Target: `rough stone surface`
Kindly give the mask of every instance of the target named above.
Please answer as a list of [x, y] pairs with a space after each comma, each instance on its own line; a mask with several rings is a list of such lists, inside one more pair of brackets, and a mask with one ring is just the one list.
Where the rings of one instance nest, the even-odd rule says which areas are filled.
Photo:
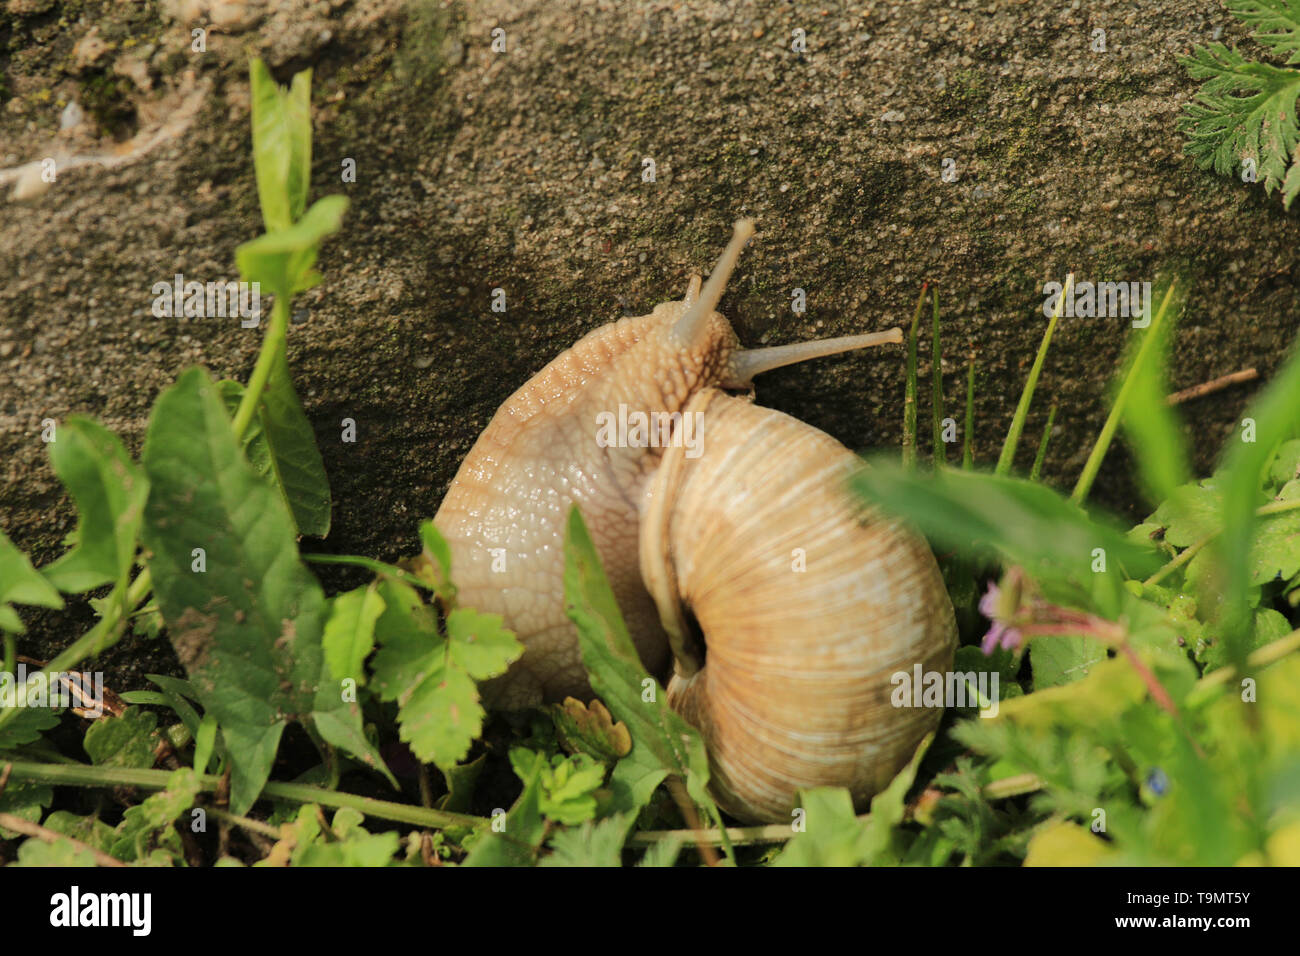
[[[234, 278], [234, 248], [260, 231], [248, 133], [247, 57], [260, 53], [281, 80], [312, 65], [315, 140], [313, 196], [345, 192], [353, 202], [343, 233], [323, 249], [324, 283], [295, 302], [289, 357], [326, 460], [335, 497], [334, 531], [318, 548], [390, 559], [415, 551], [417, 521], [432, 515], [456, 467], [497, 406], [531, 374], [591, 327], [680, 296], [690, 271], [706, 271], [742, 213], [760, 228], [722, 305], [744, 342], [772, 344], [905, 324], [925, 279], [942, 290], [945, 400], [960, 421], [968, 354], [977, 360], [976, 456], [993, 461], [1044, 327], [1042, 284], [1074, 270], [1080, 279], [1145, 281], [1180, 268], [1193, 288], [1171, 375], [1177, 388], [1253, 365], [1267, 377], [1296, 334], [1297, 220], [1260, 189], [1194, 169], [1174, 121], [1195, 86], [1174, 59], [1198, 41], [1243, 41], [1245, 31], [1215, 3], [1141, 0], [861, 3], [552, 2], [398, 3], [394, 1], [93, 3], [21, 1], [0, 10], [0, 168], [11, 170], [45, 156], [118, 158], [69, 168], [47, 189], [22, 203], [11, 200], [12, 173], [0, 197], [0, 526], [39, 562], [51, 560], [76, 519], [40, 443], [40, 420], [81, 412], [99, 417], [138, 452], [153, 399], [189, 363], [246, 381], [261, 337], [234, 321], [154, 319], [151, 287], [178, 272], [201, 280]], [[759, 398], [861, 448], [896, 446], [901, 434], [904, 353], [897, 348], [778, 371], [759, 383]], [[1064, 319], [1052, 345], [1018, 462], [1027, 468], [1050, 404], [1059, 405], [1046, 476], [1072, 483], [1104, 418], [1106, 393], [1125, 341], [1126, 319]], [[1248, 385], [1184, 407], [1200, 467], [1206, 468], [1254, 390]], [[23, 650], [44, 656], [89, 626], [90, 611], [52, 616], [23, 611], [33, 628]], [[1140, 513], [1124, 448], [1114, 448], [1094, 497], [1131, 517]], [[176, 665], [164, 647], [128, 639], [109, 663], [130, 672]], [[197, 117], [179, 134], [166, 129], [188, 96], [198, 96]], [[61, 131], [66, 104], [76, 101], [85, 120]], [[357, 444], [339, 442], [342, 418], [358, 422]], [[808, 313], [791, 313], [794, 288], [807, 290]], [[357, 183], [340, 182], [343, 159], [356, 159]], [[206, 53], [192, 52], [193, 30], [207, 25]], [[506, 290], [507, 313], [489, 309], [496, 287]], [[1107, 53], [1091, 52], [1094, 29], [1105, 29]], [[494, 29], [504, 30], [506, 53], [491, 50]], [[942, 179], [944, 158], [955, 160], [956, 182]], [[330, 572], [331, 588], [360, 579]]]

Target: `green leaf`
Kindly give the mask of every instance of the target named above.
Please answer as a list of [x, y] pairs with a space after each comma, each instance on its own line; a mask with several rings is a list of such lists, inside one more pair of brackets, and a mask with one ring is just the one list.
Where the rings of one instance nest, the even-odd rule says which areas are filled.
[[1169, 350], [1181, 304], [1170, 306], [1164, 302], [1166, 289], [1157, 289], [1154, 297], [1163, 303], [1146, 329], [1134, 328], [1130, 334], [1127, 380], [1129, 388], [1118, 387], [1115, 402], [1123, 401], [1121, 415], [1138, 467], [1140, 481], [1149, 501], [1163, 502], [1177, 486], [1183, 485], [1191, 474], [1186, 443], [1176, 414], [1167, 401], [1167, 366]]
[[336, 839], [326, 843], [318, 839], [303, 842], [295, 850], [292, 860], [293, 866], [308, 867], [374, 867], [396, 865], [393, 859], [399, 848], [401, 836], [392, 830], [372, 835], [361, 826], [362, 815], [353, 808], [340, 808], [335, 814], [330, 827]]
[[1132, 541], [1110, 523], [1092, 517], [1048, 487], [1020, 479], [965, 471], [946, 470], [932, 475], [910, 475], [891, 462], [879, 458], [852, 478], [852, 487], [866, 500], [912, 523], [938, 545], [975, 558], [995, 558], [1024, 567], [1035, 580], [1068, 582], [1091, 593], [1100, 574], [1093, 571], [1098, 547], [1105, 552], [1107, 575], [1121, 569], [1130, 577], [1143, 577], [1155, 570], [1159, 562], [1154, 549]]
[[154, 763], [154, 750], [159, 740], [156, 714], [136, 707], [129, 707], [121, 716], [104, 718], [93, 723], [86, 732], [83, 745], [94, 764], [102, 766], [138, 768], [151, 768]]
[[60, 834], [80, 841], [96, 849], [107, 853], [115, 837], [115, 830], [103, 822], [95, 815], [80, 816], [60, 810], [51, 812], [42, 823], [45, 828]]
[[[290, 720], [311, 721], [318, 711], [334, 713], [322, 735], [338, 746], [360, 746], [360, 707], [344, 698], [337, 683], [326, 681], [321, 643], [326, 601], [316, 580], [298, 558], [293, 524], [282, 498], [256, 475], [235, 442], [228, 417], [207, 374], [198, 368], [187, 371], [156, 403], [144, 447], [144, 464], [153, 484], [145, 514], [144, 535], [155, 592], [172, 641], [206, 710], [218, 719], [232, 763], [232, 810], [245, 813], [268, 778], [283, 729]], [[378, 770], [383, 766], [370, 746], [349, 751]], [[194, 570], [196, 547], [206, 552], [206, 570]], [[349, 736], [339, 733], [340, 720], [353, 731]]]
[[[322, 459], [312, 430], [293, 389], [283, 348], [279, 349], [261, 400], [242, 441], [244, 452], [255, 472], [277, 488], [289, 508], [298, 533], [324, 537], [328, 532], [331, 519], [331, 497]], [[245, 392], [244, 387], [238, 382], [223, 380], [217, 383], [224, 404], [233, 419]]]
[[198, 778], [190, 768], [181, 768], [170, 775], [166, 789], [150, 796], [141, 803], [126, 810], [110, 851], [111, 855], [128, 862], [134, 861], [165, 862], [167, 858], [179, 860], [182, 854], [180, 840], [172, 824], [179, 818], [193, 809], [198, 794], [202, 789]]
[[[242, 439], [241, 445], [248, 460], [254, 471], [270, 483], [276, 483], [276, 478], [263, 426], [262, 417], [260, 412], [252, 417]], [[245, 393], [245, 388], [240, 382], [224, 379], [216, 383], [219, 394], [229, 414], [233, 420]], [[279, 490], [284, 494], [283, 486], [279, 486]]]
[[595, 792], [604, 783], [605, 765], [585, 754], [572, 756], [555, 755], [542, 771], [542, 794], [539, 806], [544, 816], [564, 825], [576, 825], [595, 818], [597, 807]]
[[374, 648], [375, 623], [386, 608], [377, 583], [373, 584], [338, 595], [330, 601], [330, 613], [325, 625], [323, 641], [325, 656], [331, 674], [335, 679], [353, 678], [360, 686], [365, 683], [364, 662]]
[[598, 822], [586, 821], [581, 827], [560, 830], [552, 838], [549, 844], [551, 852], [538, 864], [543, 867], [621, 867], [621, 851], [634, 819], [632, 814], [616, 814]]
[[[18, 714], [0, 729], [0, 752], [35, 742], [40, 738], [41, 734], [59, 724], [61, 710], [44, 707], [24, 707], [18, 708]], [[10, 700], [14, 698], [17, 686], [16, 675], [0, 674], [0, 701]]]
[[[8, 813], [32, 823], [39, 821], [42, 814], [42, 808], [47, 807], [53, 802], [54, 796], [53, 790], [49, 785], [17, 780], [10, 780], [4, 791], [0, 793], [0, 812]], [[0, 839], [6, 840], [20, 837], [19, 833], [0, 826]]]
[[1243, 670], [1247, 653], [1245, 640], [1238, 637], [1251, 633], [1248, 595], [1252, 574], [1249, 564], [1257, 518], [1255, 512], [1262, 499], [1261, 486], [1269, 465], [1280, 445], [1292, 436], [1300, 419], [1300, 350], [1293, 348], [1291, 356], [1263, 393], [1251, 404], [1246, 416], [1255, 422], [1253, 441], [1239, 440], [1246, 435], [1245, 429], [1236, 431], [1238, 441], [1230, 442], [1222, 470], [1223, 532], [1217, 543], [1216, 553], [1221, 557], [1225, 578], [1223, 590], [1223, 618], [1230, 657], [1234, 665]]
[[288, 297], [314, 283], [308, 274], [316, 260], [319, 246], [323, 239], [339, 230], [348, 204], [347, 197], [336, 195], [321, 198], [293, 225], [277, 229], [240, 245], [236, 249], [236, 262], [246, 280], [259, 282], [277, 296]]
[[484, 714], [476, 682], [502, 674], [523, 652], [523, 647], [503, 625], [501, 617], [458, 608], [447, 617], [445, 635], [439, 633], [430, 608], [422, 604], [413, 587], [387, 579], [379, 585], [385, 608], [375, 624], [375, 634], [380, 646], [373, 665], [374, 684], [383, 700], [397, 701], [400, 736], [421, 761], [431, 761], [444, 770], [457, 764], [468, 752], [473, 741], [480, 735]]
[[96, 867], [97, 862], [92, 851], [87, 848], [79, 847], [68, 840], [58, 840], [49, 843], [34, 837], [26, 840], [19, 847], [17, 861], [12, 865], [22, 867]]
[[542, 775], [547, 763], [545, 756], [516, 748], [510, 755], [512, 765], [524, 784], [523, 791], [510, 810], [503, 814], [494, 809], [492, 830], [478, 837], [462, 866], [471, 867], [532, 866], [546, 833], [546, 822], [541, 812]]
[[456, 599], [456, 589], [451, 578], [451, 552], [448, 544], [431, 520], [426, 520], [420, 524], [419, 532], [423, 548], [422, 556], [428, 564], [431, 572], [430, 582], [441, 599], [449, 606], [454, 606]]
[[[1178, 128], [1189, 136], [1184, 152], [1201, 168], [1213, 168], [1219, 175], [1235, 175], [1249, 157], [1257, 162], [1257, 174], [1268, 194], [1283, 186], [1298, 143], [1296, 100], [1300, 93], [1300, 72], [1267, 64], [1247, 62], [1237, 51], [1218, 43], [1194, 49], [1192, 56], [1178, 59], [1194, 79], [1205, 81], [1179, 119]], [[1287, 209], [1296, 194], [1291, 182], [1287, 182], [1283, 200]]]
[[254, 162], [260, 203], [267, 232], [286, 228], [302, 214], [310, 171], [310, 140], [311, 134], [309, 104], [310, 70], [294, 77], [292, 90], [287, 91], [276, 84], [262, 61], [254, 58], [250, 64], [250, 90]]
[[560, 704], [553, 705], [549, 708], [559, 741], [571, 753], [586, 753], [605, 763], [611, 763], [628, 754], [632, 747], [631, 737], [625, 724], [614, 722], [608, 711], [598, 699], [592, 701], [589, 707], [573, 697], [568, 697]]
[[1221, 530], [1222, 526], [1222, 495], [1216, 479], [1211, 478], [1198, 483], [1184, 485], [1174, 489], [1157, 509], [1152, 519], [1165, 528], [1164, 540], [1180, 548], [1188, 547]]
[[71, 415], [59, 430], [58, 440], [50, 444], [51, 465], [76, 502], [80, 519], [71, 539], [75, 542], [72, 550], [42, 570], [45, 576], [56, 588], [73, 594], [123, 579], [132, 566], [142, 511], [149, 487], [137, 465], [132, 461], [118, 437], [93, 420]]
[[1252, 35], [1260, 44], [1277, 53], [1290, 54], [1287, 64], [1300, 63], [1300, 3], [1295, 0], [1226, 0], [1226, 5], [1237, 18], [1253, 28]]
[[[646, 674], [633, 645], [582, 516], [576, 506], [570, 510], [565, 546], [565, 609], [578, 630], [582, 658], [594, 690], [614, 716], [626, 724], [633, 740], [632, 752], [615, 768], [616, 792], [633, 793], [648, 800], [653, 787], [645, 788], [658, 772], [673, 774], [684, 781], [689, 796], [707, 811], [711, 820], [719, 821], [717, 809], [708, 793], [709, 765], [703, 740], [693, 727], [668, 707], [663, 690]], [[646, 688], [653, 688], [653, 695], [644, 692]]]
[[328, 534], [331, 523], [331, 495], [323, 461], [311, 426], [292, 384], [285, 351], [282, 347], [277, 352], [259, 408], [259, 415], [270, 453], [270, 460], [277, 482], [284, 493], [299, 533], [322, 537]]
[[1108, 657], [1106, 646], [1096, 639], [1083, 636], [1039, 636], [1029, 643], [1029, 653], [1033, 674], [1035, 690], [1064, 685], [1086, 677], [1094, 666]]
[[673, 867], [678, 857], [683, 843], [680, 837], [673, 835], [666, 835], [658, 840], [645, 853], [637, 865], [641, 867]]
[[14, 615], [0, 621], [4, 629], [23, 634], [23, 625], [6, 602], [12, 602], [58, 609], [63, 608], [63, 600], [55, 587], [33, 567], [25, 554], [16, 547], [4, 533], [0, 530], [0, 608]]
[[909, 763], [898, 773], [887, 787], [872, 799], [869, 816], [863, 820], [855, 815], [852, 800], [846, 788], [823, 787], [801, 792], [802, 819], [797, 823], [803, 827], [774, 861], [772, 866], [830, 866], [895, 865], [901, 862], [901, 854], [895, 844], [895, 829], [902, 823], [905, 813], [905, 797], [915, 779], [917, 770], [934, 737], [932, 733], [922, 741]]

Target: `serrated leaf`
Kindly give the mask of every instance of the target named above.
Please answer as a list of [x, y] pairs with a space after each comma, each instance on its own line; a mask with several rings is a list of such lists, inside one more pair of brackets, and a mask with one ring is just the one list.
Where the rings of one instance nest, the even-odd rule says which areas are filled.
[[172, 825], [179, 818], [193, 808], [198, 794], [202, 789], [197, 776], [189, 767], [171, 772], [166, 789], [150, 796], [140, 803], [127, 809], [119, 826], [110, 853], [123, 861], [147, 861], [153, 864], [166, 864], [167, 858], [180, 859], [181, 847], [179, 837]]
[[1256, 160], [1256, 173], [1268, 194], [1282, 186], [1298, 142], [1296, 100], [1300, 93], [1300, 72], [1267, 64], [1249, 62], [1236, 51], [1218, 42], [1194, 49], [1192, 56], [1178, 59], [1194, 79], [1205, 81], [1193, 100], [1186, 104], [1178, 126], [1189, 138], [1184, 150], [1200, 168], [1212, 168], [1221, 175], [1235, 175], [1247, 158]]
[[1252, 27], [1252, 36], [1262, 45], [1278, 53], [1290, 55], [1286, 62], [1290, 64], [1300, 63], [1300, 2], [1296, 0], [1226, 0], [1226, 5], [1237, 18]]
[[623, 722], [614, 722], [608, 710], [598, 699], [594, 699], [589, 706], [572, 697], [568, 697], [560, 704], [551, 706], [550, 711], [560, 743], [571, 753], [582, 752], [608, 763], [625, 756], [630, 752], [632, 745], [630, 733]]
[[160, 738], [156, 732], [157, 714], [134, 707], [128, 707], [121, 716], [101, 718], [90, 725], [85, 735], [83, 745], [94, 764], [101, 766], [139, 768], [151, 768], [154, 762], [154, 750]]
[[[544, 816], [561, 824], [576, 825], [595, 818], [597, 806], [595, 792], [604, 783], [605, 767], [586, 754], [567, 757], [556, 754], [542, 772], [542, 794], [539, 806]], [[516, 768], [521, 777], [527, 775]]]
[[872, 798], [869, 815], [865, 819], [856, 817], [849, 792], [843, 788], [823, 787], [801, 792], [802, 830], [787, 845], [785, 849], [773, 862], [772, 866], [828, 866], [897, 865], [902, 859], [895, 845], [894, 830], [903, 820], [905, 813], [905, 798], [933, 738], [931, 733], [920, 744], [906, 766], [899, 771], [887, 787]]
[[549, 844], [551, 852], [539, 862], [541, 867], [618, 867], [622, 865], [621, 851], [635, 817], [630, 814], [616, 814], [598, 822], [589, 821], [578, 827], [559, 830], [551, 839]]
[[412, 587], [387, 579], [379, 586], [386, 608], [374, 627], [380, 648], [374, 660], [374, 684], [383, 700], [398, 701], [399, 735], [419, 759], [447, 769], [461, 761], [481, 731], [484, 713], [476, 682], [503, 674], [511, 662], [523, 654], [523, 646], [501, 624], [501, 617], [458, 608], [448, 616], [445, 635], [439, 633], [430, 608], [422, 604]]
[[494, 614], [482, 614], [469, 608], [457, 608], [447, 616], [446, 625], [451, 663], [462, 668], [475, 680], [482, 681], [505, 673], [510, 664], [522, 655], [523, 648], [512, 631], [503, 627], [502, 616]]
[[630, 762], [622, 776], [615, 767], [620, 790], [649, 798], [643, 786], [654, 776], [653, 765], [682, 779], [692, 800], [707, 811], [712, 822], [721, 819], [707, 789], [710, 771], [704, 743], [697, 730], [668, 707], [663, 689], [654, 683], [654, 697], [647, 702], [643, 696], [644, 682], [649, 680], [633, 645], [581, 513], [575, 505], [570, 512], [565, 543], [565, 590], [566, 612], [578, 630], [581, 654], [593, 688], [615, 716], [626, 724], [633, 740], [632, 752], [619, 763]]
[[132, 567], [143, 507], [149, 489], [146, 479], [115, 434], [88, 418], [71, 415], [59, 430], [57, 440], [49, 445], [51, 466], [76, 502], [79, 516], [71, 550], [41, 571], [54, 587], [69, 593], [77, 593], [122, 579]]

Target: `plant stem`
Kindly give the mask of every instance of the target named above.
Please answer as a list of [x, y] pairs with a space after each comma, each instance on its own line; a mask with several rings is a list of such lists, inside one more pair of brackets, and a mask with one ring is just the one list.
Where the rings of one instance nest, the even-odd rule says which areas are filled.
[[[126, 618], [151, 592], [151, 576], [147, 567], [142, 569], [127, 590], [125, 601], [108, 601], [103, 615], [93, 627], [61, 652], [38, 673], [29, 676], [29, 684], [39, 678], [47, 678], [52, 672], [70, 670], [87, 657], [111, 646], [120, 635]], [[277, 296], [272, 311], [271, 321], [249, 385], [244, 394], [232, 425], [236, 441], [240, 441], [254, 414], [279, 349], [284, 348], [289, 310], [288, 297]], [[0, 729], [15, 718], [19, 708], [0, 708]], [[9, 655], [6, 641], [6, 661]]]
[[1036, 775], [1031, 773], [1024, 773], [991, 782], [983, 788], [981, 792], [989, 800], [1004, 799], [1037, 791], [1045, 787], [1044, 781]]
[[216, 807], [211, 807], [206, 809], [207, 814], [216, 818], [241, 827], [255, 833], [277, 840], [281, 838], [281, 834], [278, 829], [262, 821], [234, 814]]
[[1042, 467], [1048, 447], [1057, 407], [1054, 403], [1050, 408], [1047, 422], [1045, 426], [1036, 457], [1028, 480], [1035, 482], [1039, 481]]
[[965, 428], [963, 446], [963, 470], [971, 470], [973, 466], [973, 415], [975, 376], [975, 357], [973, 352], [969, 357], [965, 418]]
[[236, 440], [241, 441], [256, 412], [260, 399], [280, 350], [285, 347], [286, 332], [289, 314], [289, 296], [277, 295], [273, 304], [270, 321], [256, 364], [233, 421], [232, 426]]
[[76, 849], [88, 852], [93, 856], [97, 865], [105, 867], [125, 867], [125, 863], [106, 853], [82, 842], [10, 813], [0, 811], [0, 827], [14, 831], [50, 844], [54, 844], [64, 841], [71, 843]]
[[1086, 499], [1117, 429], [1130, 393], [1137, 377], [1136, 373], [1143, 365], [1150, 350], [1160, 339], [1158, 332], [1173, 301], [1177, 284], [1176, 280], [1171, 281], [1157, 313], [1149, 327], [1108, 415], [1107, 419], [1077, 482], [1070, 500], [1079, 505]]
[[1005, 475], [1009, 473], [1032, 399], [1046, 356], [1054, 330], [1064, 310], [1065, 303], [1073, 291], [1074, 273], [1069, 273], [1032, 366], [995, 468], [995, 475]]
[[924, 282], [919, 296], [908, 336], [905, 387], [904, 421], [902, 445], [902, 464], [908, 469], [915, 468], [918, 419], [917, 404], [917, 331], [929, 284]]
[[3, 657], [3, 665], [0, 669], [0, 673], [11, 674], [15, 673], [16, 659], [16, 641], [13, 634], [6, 632], [3, 637], [4, 650]]
[[[1251, 653], [1247, 659], [1247, 665], [1252, 668], [1261, 668], [1269, 665], [1300, 649], [1300, 630], [1296, 630], [1285, 636], [1262, 647]], [[1201, 678], [1186, 699], [1188, 706], [1194, 706], [1210, 696], [1210, 692], [1230, 682], [1237, 673], [1236, 668], [1230, 665], [1217, 669]]]
[[[264, 786], [261, 797], [269, 799], [285, 799], [304, 804], [315, 804], [335, 808], [350, 807], [372, 817], [431, 828], [463, 827], [486, 829], [492, 825], [490, 819], [402, 804], [306, 785], [271, 781]], [[169, 771], [78, 765], [46, 764], [15, 761], [8, 763], [13, 779], [60, 785], [96, 787], [136, 787], [147, 790], [158, 791], [165, 789], [171, 776]], [[223, 779], [217, 775], [196, 775], [204, 792], [214, 792]]]
[[[103, 617], [88, 631], [61, 652], [42, 669], [28, 678], [28, 686], [38, 679], [46, 680], [54, 671], [70, 671], [86, 657], [112, 645], [120, 634], [124, 621], [122, 608], [124, 604], [133, 607], [147, 595], [152, 585], [148, 570], [144, 568], [127, 590], [126, 601], [108, 601]], [[21, 708], [15, 707], [0, 708], [0, 729], [16, 717]]]
[[933, 462], [936, 469], [945, 464], [947, 460], [946, 444], [943, 440], [943, 427], [944, 407], [943, 402], [938, 290], [933, 292], [931, 374], [932, 380]]
[[303, 560], [315, 563], [348, 565], [362, 567], [377, 574], [390, 576], [417, 587], [436, 593], [436, 588], [407, 571], [394, 565], [361, 556], [304, 553], [300, 555]]

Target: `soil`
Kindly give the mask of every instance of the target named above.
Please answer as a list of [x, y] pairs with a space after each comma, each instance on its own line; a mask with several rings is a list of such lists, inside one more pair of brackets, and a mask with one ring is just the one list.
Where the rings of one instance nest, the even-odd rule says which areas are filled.
[[[262, 335], [235, 320], [154, 318], [152, 287], [179, 272], [201, 281], [235, 279], [234, 247], [262, 232], [251, 162], [247, 59], [261, 55], [280, 81], [313, 67], [313, 196], [343, 192], [352, 202], [343, 233], [322, 250], [323, 284], [296, 300], [288, 354], [333, 485], [333, 531], [313, 548], [391, 560], [418, 550], [417, 523], [432, 515], [459, 463], [498, 404], [584, 331], [681, 295], [690, 272], [706, 272], [742, 214], [759, 226], [722, 305], [745, 344], [774, 344], [906, 324], [923, 281], [940, 289], [944, 332], [943, 389], [949, 412], [960, 421], [969, 355], [976, 361], [976, 459], [993, 462], [1045, 327], [1043, 285], [1073, 270], [1079, 281], [1152, 281], [1177, 271], [1191, 290], [1170, 376], [1176, 389], [1252, 366], [1266, 380], [1296, 335], [1299, 225], [1263, 188], [1195, 169], [1175, 121], [1196, 86], [1175, 58], [1216, 37], [1261, 53], [1219, 3], [1140, 0], [862, 3], [462, 2], [191, 0], [134, 3], [10, 0], [0, 19], [0, 229], [0, 527], [39, 564], [56, 557], [76, 514], [48, 465], [40, 423], [81, 412], [107, 423], [138, 453], [153, 400], [188, 364], [247, 381]], [[1130, 321], [1077, 317], [1057, 327], [1017, 464], [1027, 470], [1051, 404], [1058, 407], [1044, 475], [1068, 488], [1101, 426]], [[904, 353], [897, 347], [780, 370], [759, 381], [758, 400], [806, 420], [857, 449], [896, 447], [901, 440]], [[1206, 470], [1258, 385], [1241, 386], [1183, 406], [1199, 468]], [[85, 608], [53, 616], [27, 609], [22, 652], [46, 658], [92, 623]], [[168, 646], [130, 636], [105, 662], [121, 686], [139, 687], [147, 670], [178, 670]], [[1132, 519], [1143, 514], [1126, 450], [1116, 443], [1092, 499]], [[20, 166], [55, 156], [58, 180], [20, 201]], [[331, 567], [321, 577], [331, 589], [363, 579]], [[356, 420], [357, 442], [341, 442], [342, 420]], [[493, 289], [505, 289], [506, 312], [492, 311]], [[807, 295], [806, 313], [790, 309], [796, 287]], [[342, 181], [346, 159], [355, 160], [356, 182]]]

